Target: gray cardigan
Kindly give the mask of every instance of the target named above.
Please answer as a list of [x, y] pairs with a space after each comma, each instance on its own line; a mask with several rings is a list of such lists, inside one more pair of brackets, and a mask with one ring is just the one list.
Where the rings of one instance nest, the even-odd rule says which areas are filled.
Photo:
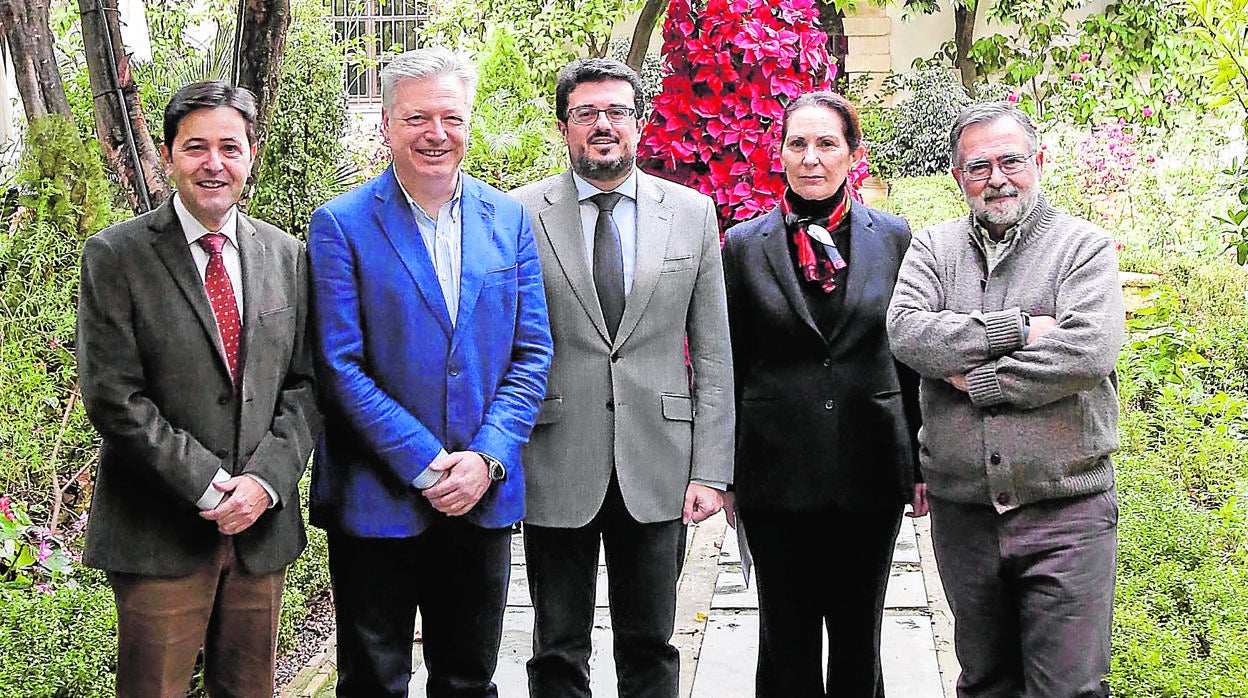
[[[1124, 335], [1124, 311], [1113, 240], [1103, 229], [1054, 208], [1042, 197], [1029, 215], [1018, 225], [1014, 244], [989, 274], [982, 245], [969, 215], [924, 229], [915, 235], [904, 259], [888, 313], [888, 332], [893, 353], [921, 374], [921, 463], [931, 496], [959, 502], [991, 504], [1001, 513], [1035, 501], [1106, 491], [1114, 482], [1110, 454], [1118, 447], [1115, 363]], [[1025, 345], [1022, 314], [1055, 316], [1059, 325], [1041, 339]], [[965, 375], [968, 392], [959, 391], [943, 378]]]

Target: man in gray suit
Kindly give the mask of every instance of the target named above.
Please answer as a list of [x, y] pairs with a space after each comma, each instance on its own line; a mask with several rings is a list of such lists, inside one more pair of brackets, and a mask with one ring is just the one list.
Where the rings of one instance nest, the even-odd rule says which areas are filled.
[[642, 102], [636, 73], [618, 61], [588, 58], [568, 65], [557, 80], [556, 111], [572, 169], [513, 192], [531, 214], [541, 260], [555, 351], [544, 402], [525, 454], [527, 509], [524, 532], [529, 585], [536, 616], [533, 658], [528, 665], [531, 696], [589, 696], [589, 664], [599, 541], [605, 547], [619, 696], [676, 697], [680, 657], [671, 643], [685, 523], [702, 521], [719, 510], [732, 473], [733, 397], [731, 357], [717, 222], [712, 200], [685, 187], [640, 172], [635, 166]]
[[204, 683], [210, 695], [269, 698], [273, 693], [276, 635], [284, 571], [305, 546], [297, 487], [318, 429], [307, 322], [307, 267], [301, 242], [280, 230], [239, 212], [236, 206], [256, 152], [254, 95], [220, 81], [188, 85], [175, 93], [164, 113], [165, 154], [178, 193], [158, 209], [89, 237], [83, 249], [77, 340], [80, 382], [87, 413], [103, 439], [83, 562], [107, 571], [118, 607], [117, 696], [181, 696], [187, 691], [200, 647], [204, 648]]

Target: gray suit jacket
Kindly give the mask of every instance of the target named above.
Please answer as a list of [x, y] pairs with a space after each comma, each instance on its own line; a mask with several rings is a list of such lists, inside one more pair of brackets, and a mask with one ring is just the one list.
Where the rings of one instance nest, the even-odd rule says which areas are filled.
[[83, 252], [77, 342], [80, 385], [88, 415], [103, 439], [83, 558], [85, 564], [112, 571], [161, 576], [181, 576], [216, 549], [220, 537], [215, 524], [200, 518], [196, 504], [219, 466], [233, 474], [256, 473], [275, 489], [281, 502], [234, 539], [243, 565], [254, 574], [275, 571], [295, 560], [305, 543], [297, 486], [319, 427], [313, 386], [310, 342], [307, 336], [307, 265], [302, 243], [276, 228], [240, 213], [238, 231], [244, 299], [241, 391], [233, 391], [211, 307], [170, 199], [158, 209], [100, 232], [86, 241]]
[[[610, 341], [587, 258], [575, 185], [570, 170], [513, 191], [531, 215], [543, 270], [554, 350], [545, 399], [525, 452], [527, 521], [540, 526], [570, 528], [587, 524], [598, 511], [605, 496], [614, 463], [626, 506], [633, 517], [644, 523], [679, 519], [689, 479], [731, 482], [734, 413], [731, 355], [717, 221], [712, 201], [694, 190], [638, 172], [637, 245], [633, 282], [615, 341]], [[691, 366], [686, 363], [685, 337]]]

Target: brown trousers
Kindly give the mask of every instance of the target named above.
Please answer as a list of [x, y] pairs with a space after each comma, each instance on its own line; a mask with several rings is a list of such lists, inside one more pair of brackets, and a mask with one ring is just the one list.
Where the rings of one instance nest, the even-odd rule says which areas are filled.
[[277, 629], [285, 571], [262, 575], [247, 575], [237, 560], [232, 539], [223, 535], [217, 552], [187, 576], [174, 578], [155, 577], [110, 572], [107, 577], [114, 591], [118, 613], [118, 659], [116, 692], [119, 698], [172, 698], [186, 696], [200, 647], [204, 648], [204, 684], [209, 695], [215, 698], [269, 698], [273, 695]]

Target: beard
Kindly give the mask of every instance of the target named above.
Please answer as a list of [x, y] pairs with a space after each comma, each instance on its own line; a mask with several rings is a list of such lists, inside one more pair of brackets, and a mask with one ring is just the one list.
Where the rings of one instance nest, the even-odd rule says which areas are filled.
[[[970, 197], [963, 195], [975, 218], [982, 224], [1009, 227], [1015, 225], [1035, 206], [1039, 196], [1039, 188], [1034, 185], [1022, 190], [1010, 183], [998, 188], [985, 187], [978, 196]], [[1004, 208], [990, 208], [987, 198], [1010, 196], [1016, 197]]]
[[[633, 168], [635, 161], [635, 156], [634, 152], [628, 152], [618, 157], [604, 160], [591, 158], [588, 145], [572, 161], [573, 170], [583, 178], [592, 181], [611, 180], [626, 174]], [[590, 136], [590, 140], [602, 136], [612, 137], [610, 132], [596, 132]]]

